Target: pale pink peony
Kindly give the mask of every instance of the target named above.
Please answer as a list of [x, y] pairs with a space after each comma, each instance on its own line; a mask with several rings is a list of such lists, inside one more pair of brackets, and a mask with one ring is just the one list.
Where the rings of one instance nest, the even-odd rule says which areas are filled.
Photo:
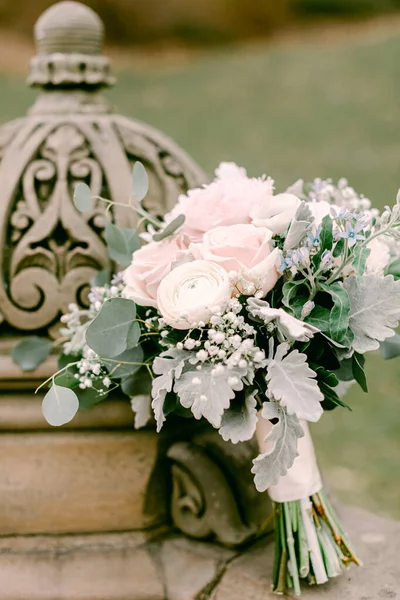
[[212, 261], [220, 265], [228, 272], [235, 272], [244, 283], [240, 291], [244, 293], [254, 293], [255, 289], [262, 291], [264, 295], [273, 288], [278, 279], [277, 265], [280, 261], [280, 254], [278, 249], [273, 249], [271, 244], [272, 232], [268, 229], [248, 224], [240, 224], [229, 226], [220, 226], [209, 231], [204, 234], [202, 243], [192, 243], [189, 249], [195, 258]]
[[273, 233], [278, 235], [283, 233], [290, 225], [301, 203], [300, 199], [294, 195], [289, 193], [282, 193], [267, 199], [267, 201], [263, 200], [255, 206], [251, 213], [251, 221], [254, 225], [270, 229]]
[[250, 214], [256, 205], [267, 201], [273, 194], [273, 180], [269, 178], [247, 178], [245, 169], [239, 167], [233, 163], [222, 163], [216, 171], [216, 178], [207, 186], [191, 190], [185, 195], [180, 196], [178, 203], [165, 220], [170, 221], [179, 214], [183, 213], [187, 217], [181, 230], [194, 241], [201, 241], [203, 234], [211, 229], [222, 226], [251, 223]]
[[160, 283], [170, 272], [175, 264], [184, 258], [187, 253], [187, 240], [181, 235], [171, 237], [159, 242], [150, 242], [138, 250], [134, 253], [131, 265], [125, 270], [124, 279], [126, 286], [124, 295], [133, 300], [140, 305], [157, 307], [157, 293]]

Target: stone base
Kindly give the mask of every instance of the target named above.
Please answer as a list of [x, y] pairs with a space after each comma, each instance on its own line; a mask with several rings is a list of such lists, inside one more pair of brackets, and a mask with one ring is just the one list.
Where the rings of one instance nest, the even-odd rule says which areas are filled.
[[[277, 598], [270, 592], [270, 577], [274, 549], [269, 537], [245, 552], [239, 553], [211, 543], [199, 542], [158, 530], [146, 533], [96, 534], [81, 536], [53, 536], [0, 538], [0, 600], [267, 600]], [[304, 586], [303, 598], [331, 600], [380, 600], [400, 598], [400, 523], [392, 522], [353, 508], [345, 508], [341, 516], [364, 563], [364, 568], [352, 568], [341, 577], [327, 585], [310, 588]]]

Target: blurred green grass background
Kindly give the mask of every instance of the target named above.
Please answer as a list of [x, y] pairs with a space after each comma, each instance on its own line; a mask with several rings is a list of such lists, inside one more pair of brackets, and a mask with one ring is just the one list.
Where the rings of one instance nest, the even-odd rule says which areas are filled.
[[[220, 160], [233, 160], [245, 166], [252, 175], [266, 173], [274, 177], [279, 191], [298, 178], [346, 176], [355, 188], [366, 195], [379, 207], [393, 203], [400, 184], [400, 79], [399, 74], [400, 34], [386, 36], [367, 36], [338, 43], [300, 43], [282, 46], [236, 48], [207, 54], [185, 63], [119, 73], [117, 86], [107, 94], [120, 112], [158, 127], [171, 136], [211, 174]], [[342, 500], [400, 519], [400, 361], [385, 362], [375, 353], [366, 359], [370, 390], [369, 396], [355, 387], [349, 392], [347, 401], [354, 411], [341, 409], [325, 414], [321, 422], [313, 427], [320, 462], [329, 485]], [[32, 102], [35, 93], [27, 90], [21, 78], [0, 75], [0, 119], [4, 121], [23, 114]]]

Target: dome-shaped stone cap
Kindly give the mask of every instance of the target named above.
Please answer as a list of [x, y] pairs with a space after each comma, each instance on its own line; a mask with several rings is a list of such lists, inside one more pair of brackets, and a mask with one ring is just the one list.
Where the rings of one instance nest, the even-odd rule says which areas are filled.
[[36, 22], [34, 30], [37, 49], [40, 54], [68, 53], [93, 55], [101, 52], [104, 36], [104, 26], [99, 16], [90, 8], [82, 3], [71, 0], [66, 0], [53, 5], [44, 12]]

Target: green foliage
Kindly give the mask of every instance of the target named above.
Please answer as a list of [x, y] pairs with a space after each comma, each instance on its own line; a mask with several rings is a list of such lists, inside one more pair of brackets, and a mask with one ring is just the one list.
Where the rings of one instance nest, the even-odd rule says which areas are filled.
[[282, 291], [283, 295], [282, 300], [283, 305], [288, 308], [291, 314], [295, 317], [300, 319], [303, 306], [308, 301], [310, 294], [308, 289], [305, 284], [306, 280], [302, 279], [300, 280], [286, 282], [283, 286]]
[[134, 165], [132, 175], [132, 191], [133, 195], [138, 202], [140, 202], [144, 199], [147, 194], [149, 187], [149, 181], [147, 173], [144, 166], [141, 162], [137, 161]]
[[319, 236], [320, 243], [318, 253], [314, 256], [312, 260], [314, 265], [316, 269], [320, 266], [322, 254], [326, 251], [331, 251], [333, 246], [333, 223], [332, 218], [327, 214], [323, 219]]
[[392, 262], [387, 269], [387, 270], [386, 274], [390, 274], [393, 275], [396, 280], [400, 278], [400, 258], [395, 261]]
[[79, 389], [75, 391], [77, 395], [79, 403], [79, 410], [88, 410], [97, 404], [107, 399], [108, 395], [108, 391], [103, 389], [104, 387], [101, 381], [93, 382], [93, 387], [84, 389]]
[[353, 251], [354, 258], [352, 264], [358, 276], [364, 275], [367, 260], [370, 254], [371, 250], [366, 246], [356, 245]]
[[42, 411], [45, 418], [48, 423], [53, 426], [60, 426], [69, 422], [73, 419], [79, 408], [79, 403], [77, 395], [71, 389], [54, 384], [52, 386], [45, 396], [42, 403]]
[[105, 366], [109, 372], [110, 377], [114, 379], [120, 379], [124, 377], [132, 375], [140, 369], [143, 363], [144, 354], [140, 345], [127, 350], [115, 357], [112, 361], [108, 360], [103, 361]]
[[120, 298], [115, 298], [106, 301], [101, 309], [99, 313], [89, 326], [86, 333], [86, 341], [89, 347], [100, 356], [104, 358], [113, 358], [119, 356], [128, 349], [132, 348], [138, 343], [140, 336], [140, 329], [136, 321], [136, 306], [134, 302], [128, 299]]
[[105, 239], [110, 257], [121, 266], [126, 267], [132, 262], [132, 254], [140, 247], [140, 241], [137, 231], [134, 229], [121, 228], [110, 222], [108, 222], [105, 229]]
[[329, 333], [331, 338], [338, 343], [342, 342], [348, 330], [349, 326], [350, 300], [346, 291], [337, 281], [329, 285], [321, 283], [320, 288], [332, 297], [333, 306], [330, 311], [329, 324]]
[[135, 373], [131, 373], [129, 377], [125, 378], [121, 381], [121, 389], [123, 393], [130, 397], [137, 395], [146, 395], [151, 393], [152, 379], [150, 374], [147, 368], [142, 366]]
[[80, 183], [75, 187], [73, 199], [75, 207], [81, 212], [85, 212], [89, 211], [92, 207], [92, 193], [88, 185], [84, 183]]
[[11, 355], [14, 363], [18, 365], [23, 371], [33, 371], [46, 360], [52, 350], [53, 346], [50, 342], [37, 336], [31, 336], [22, 340], [15, 345], [11, 351]]
[[153, 235], [153, 241], [160, 241], [172, 235], [184, 224], [185, 220], [185, 215], [180, 214], [172, 221], [161, 231]]
[[368, 388], [366, 376], [364, 368], [365, 360], [364, 356], [356, 352], [355, 352], [352, 358], [352, 367], [354, 378], [360, 386], [362, 390], [366, 393], [368, 393]]
[[112, 273], [110, 270], [104, 269], [99, 271], [98, 271], [95, 276], [91, 279], [90, 284], [93, 287], [105, 287], [103, 286], [108, 285], [111, 283]]

